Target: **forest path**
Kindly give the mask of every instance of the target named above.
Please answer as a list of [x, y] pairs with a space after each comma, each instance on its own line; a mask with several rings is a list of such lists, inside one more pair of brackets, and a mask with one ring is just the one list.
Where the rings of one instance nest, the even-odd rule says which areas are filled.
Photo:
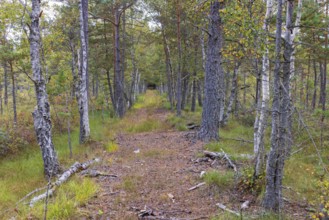
[[[133, 113], [128, 115], [125, 121], [132, 123], [137, 119], [147, 118], [148, 120], [161, 122], [162, 126], [161, 131], [138, 133], [122, 133], [117, 135], [116, 142], [119, 146], [118, 151], [113, 153], [105, 153], [103, 160], [106, 163], [95, 168], [104, 173], [117, 174], [118, 178], [99, 177], [97, 181], [101, 187], [101, 189], [97, 197], [88, 203], [84, 209], [88, 218], [97, 219], [116, 219], [120, 220], [137, 219], [208, 219], [216, 214], [218, 210], [212, 191], [208, 187], [204, 186], [192, 191], [188, 191], [189, 188], [201, 182], [200, 172], [210, 167], [210, 163], [196, 163], [192, 161], [197, 158], [197, 154], [202, 152], [203, 143], [199, 142], [192, 142], [188, 137], [191, 132], [181, 132], [175, 131], [167, 124], [167, 118], [170, 114], [167, 110], [161, 109], [150, 109], [142, 108]], [[153, 218], [139, 218], [138, 215], [145, 209], [152, 212]], [[225, 197], [220, 199], [225, 202]]]

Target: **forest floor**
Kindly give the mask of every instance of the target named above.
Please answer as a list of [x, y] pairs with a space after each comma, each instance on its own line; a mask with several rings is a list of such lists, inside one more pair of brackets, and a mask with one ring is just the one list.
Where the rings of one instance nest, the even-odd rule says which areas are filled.
[[[264, 220], [277, 219], [310, 219], [309, 207], [316, 211], [316, 205], [309, 205], [316, 197], [323, 198], [318, 185], [321, 169], [311, 149], [304, 148], [303, 154], [296, 154], [286, 161], [283, 193], [285, 204], [280, 217], [266, 212], [260, 207], [264, 192], [264, 177], [257, 183], [252, 183], [253, 163], [252, 159], [253, 149], [253, 114], [233, 118], [226, 127], [220, 129], [220, 142], [206, 143], [195, 140], [195, 130], [188, 130], [186, 125], [192, 123], [196, 125], [201, 121], [201, 107], [195, 112], [184, 111], [182, 117], [178, 117], [168, 108], [166, 98], [153, 91], [147, 91], [147, 93], [139, 96], [137, 101], [121, 120], [111, 116], [110, 111], [91, 110], [91, 139], [87, 144], [79, 145], [78, 140], [79, 134], [76, 128], [72, 133], [73, 158], [68, 158], [67, 135], [56, 133], [55, 144], [63, 170], [70, 166], [76, 161], [82, 162], [97, 157], [102, 159], [90, 169], [99, 171], [104, 175], [91, 179], [79, 174], [75, 175], [66, 183], [59, 187], [55, 194], [48, 202], [47, 215], [48, 219], [110, 219], [117, 220], [152, 219], [185, 220], [203, 219], [220, 220], [241, 219], [241, 217], [219, 208], [216, 204], [221, 203], [238, 214], [243, 202], [250, 201], [249, 207], [243, 211], [243, 219], [260, 219]], [[47, 183], [43, 177], [43, 168], [39, 149], [31, 147], [26, 152], [4, 159], [0, 163], [0, 219], [44, 219], [45, 204], [41, 202], [31, 209], [24, 203], [16, 203], [35, 188], [44, 187]], [[204, 150], [218, 152], [225, 151], [237, 167], [237, 173], [230, 168], [226, 160], [214, 160], [204, 157]], [[201, 183], [206, 183], [193, 190], [188, 189]], [[106, 176], [106, 174], [118, 175], [115, 177]]]
[[[276, 217], [263, 217], [257, 218], [261, 212], [260, 203], [256, 196], [239, 188], [236, 175], [227, 165], [225, 161], [217, 161], [208, 160], [197, 163], [197, 158], [202, 158], [205, 144], [195, 140], [193, 131], [178, 131], [168, 124], [169, 111], [162, 108], [139, 108], [132, 114], [128, 114], [124, 121], [133, 124], [145, 119], [160, 123], [160, 128], [150, 132], [117, 132], [114, 142], [119, 146], [110, 152], [104, 152], [102, 159], [103, 163], [93, 168], [106, 174], [116, 174], [118, 178], [100, 177], [95, 181], [101, 186], [97, 196], [88, 202], [81, 210], [82, 216], [88, 219], [115, 219], [119, 220], [142, 219], [238, 219], [240, 218], [218, 208], [215, 203], [221, 203], [231, 209], [239, 212], [241, 204], [246, 201], [251, 201], [251, 206], [246, 212], [246, 216], [253, 216], [253, 219], [276, 219]], [[223, 178], [216, 185], [206, 184], [190, 192], [188, 189], [205, 181], [200, 175], [202, 171], [210, 172], [214, 170], [219, 171]], [[307, 213], [297, 205], [287, 203], [285, 212], [293, 217], [288, 219], [305, 219]], [[237, 162], [238, 168], [243, 168], [243, 163]]]

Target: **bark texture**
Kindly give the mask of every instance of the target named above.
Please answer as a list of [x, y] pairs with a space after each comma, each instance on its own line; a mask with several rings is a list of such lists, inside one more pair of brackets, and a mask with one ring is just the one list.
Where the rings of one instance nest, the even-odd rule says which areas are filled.
[[114, 89], [114, 101], [115, 99], [114, 108], [116, 113], [118, 117], [123, 117], [125, 113], [125, 109], [124, 88], [124, 77], [123, 73], [121, 69], [122, 65], [121, 64], [120, 43], [120, 14], [121, 14], [119, 9], [117, 5], [114, 11], [114, 15], [115, 19], [114, 24], [115, 33], [114, 34], [115, 46], [114, 50], [115, 54], [115, 69], [114, 84], [115, 82]]
[[222, 35], [222, 27], [220, 15], [219, 13], [220, 5], [219, 1], [212, 1], [210, 8], [210, 13], [209, 18], [210, 18], [208, 43], [206, 63], [205, 80], [205, 91], [203, 107], [201, 128], [198, 134], [198, 138], [204, 141], [219, 140], [219, 116], [221, 107], [224, 97], [223, 98], [224, 91], [222, 85], [223, 85], [224, 75], [221, 63]]
[[[256, 120], [255, 125], [254, 142], [255, 164], [254, 178], [258, 178], [263, 170], [264, 166], [265, 155], [264, 148], [264, 136], [267, 123], [268, 116], [269, 100], [270, 96], [269, 77], [270, 74], [269, 69], [269, 50], [266, 46], [265, 52], [262, 59], [261, 85], [261, 92], [262, 98], [260, 107], [262, 107], [256, 111], [260, 111], [259, 116]], [[263, 28], [264, 32], [268, 34], [269, 28], [269, 20], [272, 13], [273, 4], [273, 0], [267, 0], [266, 5], [267, 3], [267, 8]], [[266, 37], [265, 41], [265, 45], [268, 45], [268, 40]]]
[[40, 61], [40, 31], [39, 26], [40, 4], [40, 0], [32, 0], [32, 10], [30, 14], [31, 22], [31, 28], [29, 38], [31, 63], [36, 94], [37, 104], [33, 113], [34, 122], [34, 126], [39, 146], [41, 148], [44, 165], [44, 172], [47, 177], [52, 177], [60, 172], [59, 165], [56, 153], [54, 147], [52, 139], [52, 126], [50, 114], [50, 106], [46, 89], [46, 85], [45, 80], [43, 76]]
[[286, 30], [285, 35], [283, 71], [281, 78], [280, 75], [280, 61], [282, 18], [282, 0], [278, 0], [277, 26], [276, 39], [276, 62], [274, 74], [274, 89], [272, 111], [272, 123], [271, 144], [271, 148], [268, 159], [266, 174], [266, 188], [264, 202], [264, 207], [269, 210], [280, 212], [282, 205], [282, 183], [285, 158], [291, 144], [290, 123], [289, 124], [291, 103], [290, 98], [290, 74], [291, 76], [290, 67], [291, 57], [293, 49], [291, 44], [293, 8], [294, 8], [293, 0], [287, 0], [286, 21]]
[[84, 143], [89, 139], [90, 133], [89, 121], [88, 92], [88, 48], [88, 38], [86, 34], [86, 27], [88, 23], [86, 16], [84, 16], [84, 12], [86, 5], [84, 4], [88, 4], [88, 0], [79, 0], [79, 7], [80, 15], [79, 19], [80, 25], [80, 32], [81, 54], [78, 60], [79, 64], [79, 89], [78, 100], [80, 119], [80, 134], [79, 139], [80, 143]]

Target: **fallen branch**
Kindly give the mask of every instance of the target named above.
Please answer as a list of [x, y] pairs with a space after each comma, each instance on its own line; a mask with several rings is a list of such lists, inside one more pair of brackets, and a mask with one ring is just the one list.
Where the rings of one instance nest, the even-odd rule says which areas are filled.
[[[53, 183], [51, 183], [50, 182], [49, 187], [50, 188], [44, 187], [47, 188], [47, 192], [46, 192], [31, 199], [30, 204], [29, 202], [30, 207], [33, 207], [35, 203], [46, 198], [47, 196], [50, 197], [52, 196], [58, 186], [59, 186], [65, 182], [74, 174], [81, 171], [86, 169], [92, 164], [96, 162], [99, 162], [99, 159], [96, 158], [96, 159], [91, 160], [84, 163], [80, 163], [76, 162], [66, 171]], [[28, 194], [29, 195], [31, 195], [37, 191], [35, 189], [34, 191]], [[27, 196], [23, 197], [26, 198]]]
[[223, 210], [235, 215], [239, 217], [240, 217], [240, 213], [239, 213], [228, 208], [224, 205], [220, 203], [217, 203], [216, 206]]
[[188, 191], [191, 191], [196, 189], [206, 184], [207, 183], [204, 182], [200, 183], [188, 189]]
[[227, 154], [221, 149], [222, 152], [220, 153], [221, 152], [216, 152], [204, 151], [204, 154], [205, 156], [210, 158], [214, 160], [217, 159], [225, 159], [228, 163], [229, 167], [233, 169], [236, 173], [237, 172], [237, 168], [236, 166], [229, 157], [228, 154]]
[[237, 169], [235, 165], [230, 159], [228, 155], [222, 150], [224, 149], [221, 149], [222, 152], [224, 156], [222, 157], [228, 161], [230, 167], [236, 172], [237, 172]]
[[81, 176], [90, 177], [96, 177], [101, 176], [108, 177], [117, 178], [118, 176], [113, 174], [109, 174], [103, 173], [97, 170], [93, 170], [87, 169], [89, 170], [85, 170], [80, 173]]

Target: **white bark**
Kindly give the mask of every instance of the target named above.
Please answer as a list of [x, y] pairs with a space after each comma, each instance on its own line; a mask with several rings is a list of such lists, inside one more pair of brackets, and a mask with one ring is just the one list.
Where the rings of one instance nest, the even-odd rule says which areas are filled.
[[[35, 203], [46, 198], [47, 197], [51, 197], [55, 191], [57, 187], [61, 185], [65, 182], [74, 174], [80, 171], [85, 170], [91, 165], [96, 162], [97, 162], [101, 161], [97, 158], [95, 158], [95, 159], [87, 161], [88, 162], [82, 163], [76, 162], [58, 178], [55, 182], [50, 184], [49, 190], [48, 190], [42, 194], [35, 197], [31, 199], [30, 204], [29, 202], [30, 207], [33, 207]], [[31, 193], [27, 194], [30, 195]]]
[[88, 58], [87, 49], [88, 51], [87, 42], [87, 37], [85, 34], [85, 22], [86, 22], [83, 14], [83, 10], [82, 1], [84, 1], [85, 0], [81, 0], [79, 1], [79, 5], [80, 17], [79, 15], [80, 29], [81, 55], [78, 60], [79, 60], [80, 65], [79, 70], [79, 88], [78, 101], [80, 117], [80, 143], [84, 143], [88, 139], [90, 135], [89, 118], [88, 100], [87, 81], [87, 74], [88, 68], [87, 64], [88, 62]]
[[290, 42], [292, 46], [293, 50], [291, 57], [290, 66], [290, 68], [291, 76], [289, 77], [293, 78], [295, 73], [295, 39], [298, 34], [299, 34], [300, 30], [300, 25], [302, 14], [302, 4], [303, 0], [298, 0], [297, 13], [295, 22], [292, 35], [291, 36], [291, 42]]
[[50, 105], [48, 99], [48, 95], [46, 89], [46, 82], [43, 76], [42, 71], [40, 59], [40, 50], [41, 40], [39, 24], [40, 6], [40, 0], [32, 0], [32, 10], [30, 14], [31, 21], [29, 38], [31, 63], [33, 75], [33, 81], [35, 86], [35, 90], [37, 102], [37, 106], [32, 114], [34, 119], [34, 126], [37, 138], [37, 140], [42, 152], [42, 156], [44, 164], [44, 172], [46, 177], [50, 178], [55, 175], [59, 172], [59, 165], [56, 152], [55, 151], [52, 139], [52, 126], [50, 112]]
[[[254, 143], [254, 152], [256, 159], [255, 168], [255, 172], [254, 176], [257, 177], [261, 174], [262, 169], [264, 165], [264, 135], [267, 122], [270, 93], [269, 82], [269, 50], [267, 46], [262, 60], [261, 88], [261, 92], [262, 97], [261, 106], [260, 112], [259, 116], [256, 120], [255, 124]], [[264, 32], [268, 34], [269, 24], [269, 20], [271, 16], [273, 8], [273, 0], [266, 0], [267, 8], [264, 22], [263, 27]], [[265, 45], [268, 46], [268, 40], [266, 36], [265, 41]]]

